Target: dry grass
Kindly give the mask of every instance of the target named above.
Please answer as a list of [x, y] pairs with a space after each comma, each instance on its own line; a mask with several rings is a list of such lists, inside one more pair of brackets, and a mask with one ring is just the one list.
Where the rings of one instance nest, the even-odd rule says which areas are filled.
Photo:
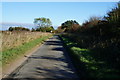
[[24, 31], [20, 32], [15, 32], [3, 31], [2, 34], [2, 38], [1, 36], [2, 40], [2, 51], [6, 51], [5, 50], [13, 48], [21, 45], [28, 42], [41, 37], [44, 36], [48, 35], [49, 34], [51, 33], [36, 32], [31, 32], [27, 31], [29, 32]]

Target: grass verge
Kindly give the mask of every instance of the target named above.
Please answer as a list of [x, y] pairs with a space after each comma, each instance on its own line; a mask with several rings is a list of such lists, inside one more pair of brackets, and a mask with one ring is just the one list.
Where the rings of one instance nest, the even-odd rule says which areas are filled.
[[37, 45], [41, 43], [50, 37], [52, 35], [47, 35], [49, 36], [43, 36], [34, 40], [31, 41], [27, 43], [25, 43], [22, 45], [15, 48], [9, 49], [5, 51], [2, 52], [2, 66], [3, 66], [11, 61], [15, 59], [19, 56], [23, 54]]
[[80, 75], [81, 80], [98, 80], [105, 79], [114, 80], [118, 80], [120, 79], [119, 72], [117, 69], [112, 68], [109, 64], [104, 61], [99, 59], [99, 56], [95, 56], [97, 53], [95, 51], [88, 49], [79, 47], [78, 43], [76, 43], [70, 40], [69, 38], [62, 35], [59, 36], [62, 38], [62, 39], [64, 43], [64, 45], [68, 52], [72, 60], [75, 67], [76, 67], [79, 77]]

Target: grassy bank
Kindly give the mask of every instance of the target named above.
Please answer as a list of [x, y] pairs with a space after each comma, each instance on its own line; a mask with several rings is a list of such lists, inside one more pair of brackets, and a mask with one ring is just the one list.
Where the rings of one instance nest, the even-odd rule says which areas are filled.
[[[86, 80], [93, 79], [98, 80], [103, 79], [116, 80], [120, 79], [119, 74], [119, 68], [115, 67], [117, 68], [113, 67], [117, 65], [110, 66], [113, 64], [108, 63], [105, 59], [101, 59], [103, 58], [105, 57], [103, 57], [101, 58], [101, 53], [100, 55], [99, 53], [101, 52], [97, 49], [92, 49], [83, 47], [82, 48], [80, 44], [74, 41], [67, 36], [63, 35], [61, 37], [64, 42], [64, 44], [71, 57], [74, 64], [77, 70], [79, 75], [82, 80]], [[105, 53], [107, 53], [103, 50], [101, 50]], [[81, 44], [84, 45], [86, 44]], [[107, 55], [106, 58], [107, 60]]]
[[13, 32], [7, 31], [3, 31], [1, 32], [0, 33], [2, 33], [2, 38], [1, 36], [2, 40], [2, 51], [6, 51], [5, 50], [17, 47], [23, 44], [31, 41], [41, 37], [42, 36], [46, 36], [51, 33], [40, 32], [36, 32], [24, 31], [11, 31]]
[[41, 43], [45, 40], [49, 38], [51, 35], [52, 34], [47, 34], [49, 35], [41, 36], [38, 38], [25, 43], [19, 46], [9, 49], [3, 51], [2, 54], [2, 60], [3, 66], [7, 63], [8, 63], [12, 60], [17, 58], [19, 56], [23, 54], [27, 51], [31, 49], [37, 45]]

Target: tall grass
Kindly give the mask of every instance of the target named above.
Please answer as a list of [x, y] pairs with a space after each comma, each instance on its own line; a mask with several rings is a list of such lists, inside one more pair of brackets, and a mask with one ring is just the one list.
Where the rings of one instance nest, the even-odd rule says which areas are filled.
[[22, 31], [15, 31], [11, 32], [7, 31], [3, 31], [2, 34], [2, 51], [9, 49], [14, 48], [18, 46], [22, 45], [28, 42], [38, 38], [44, 36], [48, 35], [49, 33], [36, 32]]
[[3, 38], [2, 45], [3, 49], [2, 52], [2, 62], [3, 66], [7, 63], [11, 62], [10, 61], [15, 59], [19, 56], [23, 54], [27, 51], [31, 49], [37, 45], [41, 43], [45, 40], [51, 36], [51, 34], [49, 33], [33, 32], [3, 32]]

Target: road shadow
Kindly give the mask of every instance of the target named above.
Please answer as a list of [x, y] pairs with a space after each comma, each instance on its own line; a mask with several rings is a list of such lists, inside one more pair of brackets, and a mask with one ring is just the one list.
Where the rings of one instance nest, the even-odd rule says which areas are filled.
[[[53, 45], [57, 47], [54, 47], [50, 50], [54, 51], [58, 51], [57, 54], [60, 53], [60, 56], [62, 53], [62, 56], [61, 57], [57, 57], [57, 58], [54, 56], [41, 56], [41, 59], [45, 59], [58, 61], [59, 64], [59, 61], [65, 63], [67, 63], [67, 65], [62, 65], [62, 64], [58, 66], [60, 67], [54, 67], [53, 69], [49, 69], [42, 67], [36, 67], [36, 69], [37, 75], [41, 75], [44, 76], [49, 75], [48, 78], [51, 77], [56, 80], [79, 80], [78, 75], [77, 77], [76, 71], [69, 56], [69, 54], [68, 54], [63, 46], [63, 44], [59, 37], [57, 35], [54, 39], [56, 38], [58, 41], [54, 40], [55, 41], [49, 40], [51, 41], [46, 41], [46, 45]], [[45, 72], [45, 74], [42, 74], [42, 72]], [[61, 69], [62, 66], [63, 69]]]
[[52, 56], [53, 55], [49, 55], [41, 56], [35, 55], [27, 58], [30, 59], [45, 59], [57, 61], [62, 61], [66, 62], [65, 57], [64, 56], [60, 57]]
[[63, 47], [55, 47], [57, 48], [52, 48], [53, 51], [62, 51], [63, 52], [64, 51]]
[[[28, 58], [24, 64], [22, 65], [24, 65], [35, 59], [39, 61], [40, 59], [44, 59], [42, 60], [43, 62], [45, 58], [46, 59], [52, 63], [53, 61], [57, 62], [59, 66], [57, 67], [56, 67], [53, 65], [52, 69], [49, 69], [49, 67], [47, 69], [45, 66], [41, 65], [38, 67], [39, 66], [35, 66], [35, 72], [34, 70], [35, 74], [34, 75], [38, 77], [40, 76], [44, 76], [46, 78], [34, 78], [30, 77], [30, 78], [27, 77], [23, 79], [18, 79], [21, 80], [79, 80], [79, 79], [76, 74], [76, 72], [74, 68], [70, 58], [68, 54], [64, 48], [62, 42], [58, 36], [54, 36], [56, 37], [50, 38], [50, 40], [45, 42], [46, 47], [47, 45], [51, 45], [55, 46], [49, 49], [52, 49], [50, 50], [52, 54], [43, 54], [45, 55], [34, 54], [29, 57]], [[15, 76], [18, 71], [19, 71], [19, 68], [17, 72], [17, 69], [15, 73], [14, 71], [12, 74], [16, 73], [15, 74]], [[58, 54], [59, 55], [54, 55], [54, 54]], [[14, 77], [14, 75], [10, 76], [13, 77]], [[47, 63], [45, 64], [47, 65]], [[49, 66], [49, 62], [48, 64]], [[12, 80], [11, 78], [10, 80]], [[57, 40], [54, 40], [55, 39]]]
[[[37, 72], [36, 76], [37, 75], [47, 76], [48, 79], [59, 80], [80, 80], [76, 77], [75, 77], [74, 73], [71, 72], [66, 70], [61, 69], [57, 67], [56, 67], [52, 69], [43, 68], [39, 67], [36, 67], [36, 72]], [[45, 72], [44, 73], [44, 74], [41, 73]]]
[[45, 45], [62, 45], [61, 41], [45, 41]]
[[56, 46], [62, 45], [62, 43], [60, 39], [57, 35], [54, 35], [51, 39], [50, 37], [48, 41], [45, 41], [45, 45], [58, 45]]

